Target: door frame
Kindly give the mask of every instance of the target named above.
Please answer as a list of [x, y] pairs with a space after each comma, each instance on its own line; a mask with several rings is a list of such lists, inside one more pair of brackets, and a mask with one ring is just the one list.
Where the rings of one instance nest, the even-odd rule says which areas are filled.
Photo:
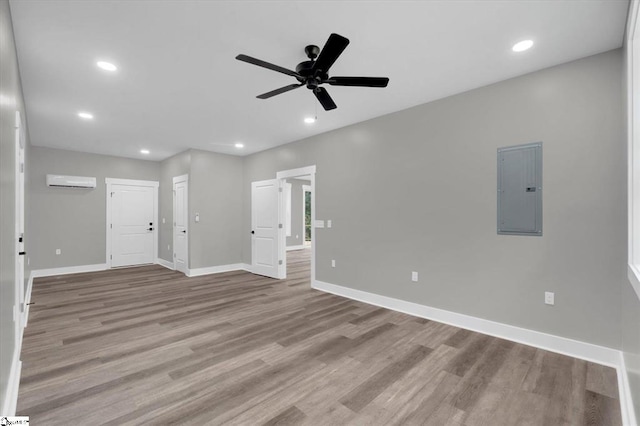
[[[302, 185], [302, 242], [303, 247], [306, 243], [306, 228], [305, 221], [306, 215], [305, 217], [306, 203], [306, 192], [311, 192], [311, 202], [313, 203], [314, 196], [312, 190], [311, 185]], [[313, 222], [311, 222], [311, 229], [313, 229]], [[313, 230], [312, 232], [312, 241], [313, 239]], [[312, 210], [313, 213], [313, 209]]]
[[113, 178], [105, 178], [106, 188], [106, 221], [105, 225], [106, 233], [106, 262], [107, 269], [112, 268], [112, 244], [111, 227], [112, 219], [111, 215], [112, 199], [112, 185], [124, 185], [133, 186], [152, 187], [154, 190], [154, 209], [153, 216], [154, 220], [153, 241], [153, 262], [156, 263], [158, 256], [158, 229], [159, 225], [158, 220], [158, 193], [159, 181], [136, 180]]
[[[280, 182], [281, 186], [285, 179], [310, 175], [311, 199], [311, 266], [311, 284], [315, 283], [316, 273], [316, 238], [315, 234], [316, 208], [316, 192], [315, 188], [316, 182], [316, 165], [309, 166], [276, 172], [276, 177]], [[284, 227], [279, 230], [278, 252], [279, 258], [283, 260], [282, 270], [280, 278], [282, 279], [286, 278], [287, 274], [286, 237]], [[278, 212], [279, 222], [284, 224], [285, 212], [283, 197], [280, 197]]]
[[172, 232], [172, 257], [173, 269], [177, 270], [175, 250], [175, 246], [176, 224], [175, 220], [176, 214], [176, 196], [175, 187], [176, 183], [182, 182], [186, 182], [186, 225], [185, 260], [186, 265], [184, 273], [188, 276], [190, 273], [190, 258], [189, 245], [190, 233], [189, 226], [190, 222], [189, 203], [189, 174], [182, 175], [173, 177], [172, 190], [172, 224], [171, 228]]
[[26, 136], [20, 111], [16, 111], [15, 118], [15, 226], [14, 239], [15, 237], [15, 259], [14, 280], [15, 282], [14, 307], [15, 338], [16, 348], [20, 348], [22, 339], [23, 329], [26, 323], [25, 288], [25, 258], [26, 254], [22, 255], [19, 253], [24, 252], [25, 210], [25, 181], [26, 147]]

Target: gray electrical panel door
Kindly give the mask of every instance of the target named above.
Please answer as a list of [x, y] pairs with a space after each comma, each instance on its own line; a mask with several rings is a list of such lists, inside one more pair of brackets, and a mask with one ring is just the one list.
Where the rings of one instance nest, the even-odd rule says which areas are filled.
[[498, 234], [540, 236], [542, 235], [542, 142], [534, 143], [509, 147], [499, 148], [497, 153], [498, 165], [497, 229]]

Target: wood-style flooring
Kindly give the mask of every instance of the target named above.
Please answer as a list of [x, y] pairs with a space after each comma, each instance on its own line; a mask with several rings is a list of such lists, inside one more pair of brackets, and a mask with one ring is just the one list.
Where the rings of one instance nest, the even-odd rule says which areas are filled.
[[191, 278], [158, 266], [153, 266], [35, 279], [31, 310], [22, 350], [23, 365], [17, 414], [30, 416], [32, 425], [162, 424], [305, 425], [621, 425], [621, 419], [615, 369], [311, 290], [309, 280], [309, 250], [289, 251], [289, 278], [283, 282], [239, 271]]

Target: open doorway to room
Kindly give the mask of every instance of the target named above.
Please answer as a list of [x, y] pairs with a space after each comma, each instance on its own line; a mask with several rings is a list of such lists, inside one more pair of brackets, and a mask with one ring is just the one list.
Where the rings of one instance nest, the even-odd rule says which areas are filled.
[[286, 251], [286, 265], [285, 274], [288, 279], [299, 280], [305, 280], [310, 278], [311, 268], [311, 255], [312, 251], [311, 244], [311, 175], [303, 175], [283, 180], [284, 216]]
[[[277, 172], [275, 179], [251, 182], [251, 273], [279, 279], [289, 278], [287, 272], [287, 263], [296, 263], [301, 269], [295, 273], [304, 273], [311, 284], [315, 278], [315, 229], [306, 225], [315, 223], [315, 165], [301, 168]], [[302, 186], [309, 187], [310, 221], [305, 218], [306, 207], [303, 203], [304, 192]], [[310, 244], [305, 244], [307, 234], [310, 234]]]
[[283, 188], [283, 197], [280, 207], [281, 216], [284, 227], [282, 234], [282, 240], [285, 244], [281, 244], [280, 258], [284, 260], [283, 271], [281, 277], [289, 279], [300, 279], [313, 281], [315, 277], [315, 230], [313, 226], [315, 215], [315, 199], [314, 195], [315, 183], [315, 165], [298, 169], [277, 172], [277, 176]]
[[311, 205], [312, 193], [310, 185], [303, 185], [303, 201], [304, 207], [303, 206], [304, 235], [304, 245], [310, 247], [312, 235], [311, 230]]

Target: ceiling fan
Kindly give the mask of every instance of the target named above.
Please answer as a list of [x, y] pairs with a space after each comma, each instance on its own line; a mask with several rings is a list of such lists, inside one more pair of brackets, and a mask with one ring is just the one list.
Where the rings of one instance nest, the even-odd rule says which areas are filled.
[[309, 45], [305, 47], [305, 52], [309, 60], [299, 63], [294, 71], [242, 54], [238, 55], [236, 59], [245, 62], [295, 77], [299, 82], [256, 96], [260, 99], [266, 99], [287, 92], [305, 85], [312, 91], [325, 110], [330, 110], [338, 108], [324, 87], [320, 87], [321, 83], [337, 86], [382, 87], [386, 87], [389, 81], [387, 77], [329, 77], [328, 71], [350, 42], [348, 39], [332, 32], [321, 52], [317, 45]]

